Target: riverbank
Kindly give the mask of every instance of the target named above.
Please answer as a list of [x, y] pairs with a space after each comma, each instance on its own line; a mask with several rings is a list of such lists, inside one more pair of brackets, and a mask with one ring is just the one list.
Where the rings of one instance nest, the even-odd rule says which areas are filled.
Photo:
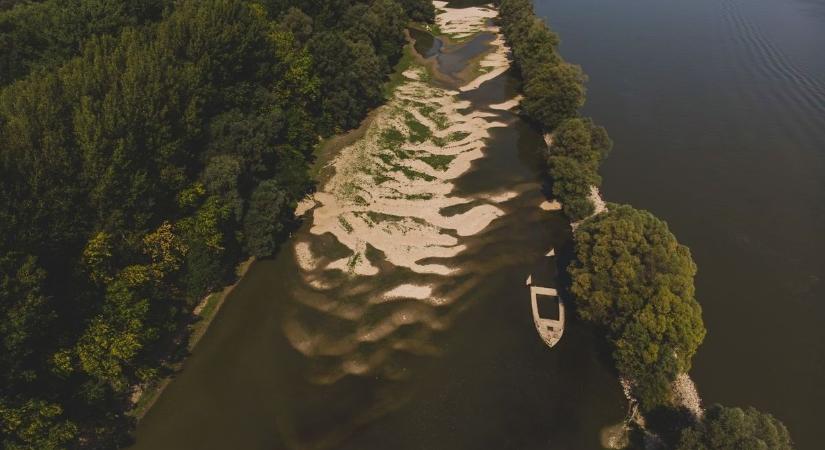
[[[542, 139], [507, 108], [516, 96], [510, 76], [499, 76], [462, 93], [463, 84], [450, 77], [443, 81], [421, 68], [433, 62], [416, 60], [417, 67], [402, 71], [404, 77], [390, 103], [376, 111], [358, 132], [330, 144], [325, 155], [318, 200], [304, 202], [304, 224], [275, 259], [257, 263], [185, 369], [139, 427], [137, 449], [166, 450], [241, 448], [413, 449], [440, 446], [494, 449], [513, 445], [513, 435], [528, 447], [551, 441], [567, 448], [592, 448], [598, 445], [598, 430], [621, 419], [624, 403], [607, 367], [595, 354], [593, 333], [584, 327], [572, 330], [554, 352], [547, 352], [529, 324], [529, 308], [521, 293], [522, 274], [540, 261], [546, 270], [546, 248], [557, 247], [569, 238], [569, 228], [554, 206], [539, 207], [543, 199], [533, 159]], [[486, 57], [497, 50], [485, 44], [497, 40], [485, 23], [480, 36], [446, 49], [452, 69]], [[479, 436], [489, 422], [501, 425]], [[511, 420], [513, 409], [522, 412], [518, 420]], [[362, 219], [358, 235], [352, 224]], [[568, 389], [581, 384], [582, 391]]]
[[[187, 327], [188, 337], [186, 344], [186, 351], [191, 354], [207, 331], [229, 296], [241, 282], [256, 261], [256, 257], [250, 257], [236, 267], [236, 281], [218, 292], [212, 292], [201, 300], [193, 309], [192, 314], [195, 318], [193, 323]], [[329, 162], [334, 159], [340, 150], [361, 139], [381, 110], [381, 106], [369, 112], [358, 127], [345, 133], [332, 136], [319, 142], [314, 152], [315, 160], [310, 169], [310, 175], [316, 183], [323, 184], [334, 175], [334, 171], [329, 170]], [[161, 396], [188, 359], [188, 355], [182, 361], [168, 367], [170, 374], [149, 385], [137, 386], [133, 389], [131, 399], [132, 407], [127, 414], [139, 421], [143, 418]], [[386, 96], [391, 97], [398, 86], [405, 79], [403, 75], [417, 57], [412, 49], [409, 33], [405, 30], [406, 43], [401, 57], [382, 88]], [[312, 195], [299, 202], [294, 215], [299, 218], [312, 208]], [[282, 244], [289, 247], [291, 238]]]
[[[242, 280], [255, 261], [253, 256], [239, 264], [236, 270], [237, 281], [218, 292], [211, 293], [201, 300], [191, 313], [197, 318], [193, 324], [189, 326], [189, 333], [186, 348], [187, 352], [191, 353], [200, 341], [219, 312], [227, 298], [234, 290]], [[186, 360], [184, 360], [168, 368], [172, 373], [154, 384], [134, 388], [132, 396], [132, 408], [127, 414], [139, 420], [148, 412], [173, 379], [175, 373], [181, 369]]]
[[[601, 181], [598, 170], [600, 164], [610, 151], [612, 143], [603, 127], [596, 126], [592, 120], [581, 116], [579, 111], [584, 106], [586, 77], [579, 67], [568, 63], [557, 53], [558, 39], [535, 15], [530, 1], [514, 0], [501, 5], [506, 12], [501, 21], [515, 50], [516, 60], [523, 82], [524, 96], [520, 110], [543, 132], [546, 146], [545, 156], [549, 180], [561, 206], [570, 220], [575, 239], [580, 238], [579, 226], [600, 220], [595, 218], [609, 212], [599, 188]], [[647, 413], [652, 406], [668, 405], [689, 411], [694, 421], [701, 421], [703, 414], [700, 398], [690, 377], [685, 373], [660, 373], [655, 363], [660, 357], [659, 345], [632, 338], [623, 345], [655, 345], [655, 362], [637, 360], [631, 367], [641, 365], [658, 376], [667, 376], [670, 380], [670, 395], [661, 390], [652, 394], [647, 385], [637, 385], [635, 377], [622, 372], [622, 361], [615, 361], [620, 373], [619, 380], [629, 404], [625, 425], [611, 427], [603, 433], [603, 445], [619, 449], [630, 441], [622, 434], [631, 430], [626, 424], [633, 423], [647, 434], [644, 416], [639, 411], [639, 397], [646, 401], [641, 405]], [[620, 320], [600, 314], [598, 308], [610, 308], [611, 301], [603, 302], [604, 295], [612, 295], [607, 284], [602, 284], [596, 294], [601, 300], [590, 300], [599, 306], [583, 315], [609, 329], [611, 321]], [[675, 360], [676, 350], [692, 354], [704, 335], [704, 329], [699, 316], [697, 331], [690, 336], [698, 336], [697, 342], [665, 352], [665, 359]], [[582, 296], [595, 281], [583, 275], [570, 290]], [[691, 294], [682, 299], [674, 295], [690, 309], [699, 310], [699, 306]], [[683, 272], [692, 279], [691, 259]], [[683, 371], [690, 366], [689, 361], [680, 363]], [[668, 320], [667, 313], [662, 313], [662, 320]], [[653, 436], [649, 441], [654, 442], [657, 438]]]

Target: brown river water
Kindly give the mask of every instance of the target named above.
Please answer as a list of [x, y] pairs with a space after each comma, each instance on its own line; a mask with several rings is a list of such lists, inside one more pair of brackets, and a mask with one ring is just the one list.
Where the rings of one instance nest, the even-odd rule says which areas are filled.
[[647, 209], [666, 221], [679, 240], [690, 247], [699, 268], [696, 285], [708, 334], [694, 359], [692, 375], [705, 402], [755, 407], [772, 413], [786, 423], [799, 450], [825, 449], [821, 436], [825, 399], [825, 141], [825, 0], [630, 0], [534, 0], [536, 10], [562, 38], [561, 50], [566, 59], [581, 65], [590, 78], [586, 112], [608, 129], [616, 144], [613, 152], [602, 168], [605, 199]]
[[[192, 356], [138, 426], [135, 450], [284, 449], [445, 449], [598, 449], [600, 431], [623, 420], [626, 404], [608, 358], [593, 331], [582, 323], [569, 322], [562, 341], [553, 349], [546, 348], [534, 328], [525, 278], [532, 273], [540, 274], [548, 285], [556, 284], [556, 266], [544, 256], [550, 247], [561, 248], [569, 242], [570, 229], [562, 214], [538, 208], [543, 199], [537, 152], [544, 146], [541, 136], [509, 111], [492, 110], [488, 106], [509, 100], [516, 94], [511, 74], [504, 74], [457, 98], [469, 102], [465, 110], [488, 113], [508, 126], [492, 128], [481, 156], [456, 180], [451, 196], [482, 199], [490, 193], [516, 191], [522, 194], [495, 203], [502, 214], [476, 234], [452, 235], [465, 250], [451, 257], [432, 260], [460, 270], [456, 275], [421, 274], [374, 257], [379, 275], [331, 278], [308, 272], [295, 261], [294, 244], [303, 241], [318, 255], [340, 258], [346, 251], [331, 233], [311, 234], [311, 218], [274, 259], [257, 262], [234, 290]], [[436, 305], [417, 299], [376, 303], [375, 295], [401, 283], [427, 285], [450, 301]], [[442, 57], [452, 73], [487, 49], [492, 36], [485, 34], [463, 47], [438, 46], [432, 58]], [[333, 289], [315, 289], [308, 280], [336, 283]]]

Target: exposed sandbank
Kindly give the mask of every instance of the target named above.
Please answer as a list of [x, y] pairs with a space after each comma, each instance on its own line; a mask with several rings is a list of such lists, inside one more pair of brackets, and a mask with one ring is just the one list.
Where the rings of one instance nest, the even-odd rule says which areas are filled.
[[[536, 186], [526, 182], [506, 189], [459, 196], [454, 189], [457, 179], [472, 169], [474, 161], [483, 158], [491, 130], [509, 125], [510, 115], [502, 112], [518, 104], [518, 98], [504, 102], [500, 109], [476, 109], [460, 96], [508, 70], [510, 54], [497, 28], [487, 24], [497, 11], [487, 8], [446, 9], [446, 2], [435, 2], [442, 9], [436, 19], [442, 31], [458, 39], [489, 31], [497, 36], [479, 62], [485, 73], [463, 86], [445, 88], [456, 80], [441, 78], [432, 62], [415, 58], [411, 66], [402, 73], [404, 79], [386, 105], [377, 109], [358, 139], [341, 148], [322, 171], [329, 175], [312, 197], [304, 200], [295, 213], [305, 216], [310, 230], [294, 243], [294, 256], [304, 282], [294, 296], [300, 304], [346, 325], [323, 329], [302, 319], [299, 313], [287, 314], [282, 328], [293, 348], [308, 356], [324, 356], [323, 366], [310, 375], [315, 383], [330, 384], [348, 375], [365, 376], [379, 373], [390, 379], [407, 375], [395, 372], [389, 361], [394, 352], [431, 355], [439, 352], [425, 339], [410, 339], [397, 332], [400, 328], [419, 324], [424, 331], [444, 330], [465, 307], [455, 301], [479, 284], [481, 277], [456, 258], [467, 250], [466, 238], [483, 235], [505, 213], [501, 206]], [[333, 255], [321, 242], [333, 241], [336, 249]]]

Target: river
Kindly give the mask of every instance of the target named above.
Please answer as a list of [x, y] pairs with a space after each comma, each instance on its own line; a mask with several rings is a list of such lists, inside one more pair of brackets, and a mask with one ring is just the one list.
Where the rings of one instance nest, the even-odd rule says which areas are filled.
[[[433, 182], [435, 198], [423, 194], [407, 195], [413, 219], [395, 217], [397, 225], [422, 234], [421, 242], [408, 242], [410, 233], [383, 235], [376, 222], [356, 235], [361, 209], [400, 201], [380, 196], [385, 173], [365, 181], [355, 171], [370, 171], [368, 158], [350, 158], [362, 166], [336, 166], [336, 176], [369, 182], [364, 198], [339, 206], [335, 186], [348, 186], [349, 180], [327, 182], [323, 204], [273, 259], [256, 262], [231, 295], [186, 364], [137, 427], [135, 450], [316, 449], [386, 450], [535, 449], [581, 450], [600, 447], [600, 431], [623, 420], [626, 404], [610, 362], [593, 330], [570, 318], [562, 342], [549, 350], [534, 328], [526, 279], [531, 274], [547, 286], [556, 286], [556, 268], [544, 254], [569, 242], [570, 228], [560, 211], [543, 211], [538, 156], [544, 144], [541, 136], [510, 112], [490, 108], [516, 96], [512, 77], [508, 73], [467, 92], [440, 98], [462, 120], [496, 122], [473, 155], [473, 159], [451, 188], [437, 180], [411, 183]], [[454, 78], [492, 44], [493, 36], [485, 33], [464, 45], [444, 46], [433, 42], [432, 59], [444, 67], [446, 87], [457, 88]], [[439, 209], [435, 219], [448, 224], [446, 229], [419, 226], [429, 203], [457, 199], [471, 199], [469, 203]], [[394, 238], [415, 252], [443, 251], [444, 255], [411, 262], [393, 251]], [[317, 260], [343, 258], [339, 267], [349, 267], [355, 274], [333, 277]], [[473, 124], [466, 139], [487, 131]], [[449, 230], [453, 215], [467, 217]], [[394, 298], [403, 286], [412, 298]], [[439, 247], [441, 242], [457, 242], [459, 247]], [[404, 95], [413, 95], [423, 85], [417, 84]], [[339, 220], [330, 221], [332, 204]], [[484, 226], [466, 230], [475, 221]], [[352, 256], [351, 249], [367, 249]], [[384, 258], [374, 249], [384, 247]]]
[[825, 257], [825, 2], [818, 0], [698, 0], [686, 2], [669, 0], [535, 0], [536, 9], [562, 38], [561, 50], [567, 60], [580, 64], [590, 77], [587, 113], [608, 128], [616, 146], [602, 170], [606, 200], [630, 203], [664, 218], [681, 241], [690, 247], [698, 265], [697, 296], [703, 307], [708, 334], [695, 359], [692, 374], [705, 402], [753, 406], [773, 413], [787, 425], [800, 450], [822, 449], [821, 426], [825, 396]]

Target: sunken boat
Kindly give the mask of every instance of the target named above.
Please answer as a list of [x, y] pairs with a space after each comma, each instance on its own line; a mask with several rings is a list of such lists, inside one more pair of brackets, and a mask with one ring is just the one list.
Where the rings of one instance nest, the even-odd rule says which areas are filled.
[[[530, 290], [531, 306], [534, 322], [538, 333], [547, 346], [553, 348], [560, 340], [563, 334], [565, 322], [565, 310], [563, 301], [559, 295], [557, 290], [553, 288], [537, 286], [533, 284], [533, 276], [529, 275], [526, 283]], [[545, 256], [552, 257], [556, 255], [553, 249]]]

